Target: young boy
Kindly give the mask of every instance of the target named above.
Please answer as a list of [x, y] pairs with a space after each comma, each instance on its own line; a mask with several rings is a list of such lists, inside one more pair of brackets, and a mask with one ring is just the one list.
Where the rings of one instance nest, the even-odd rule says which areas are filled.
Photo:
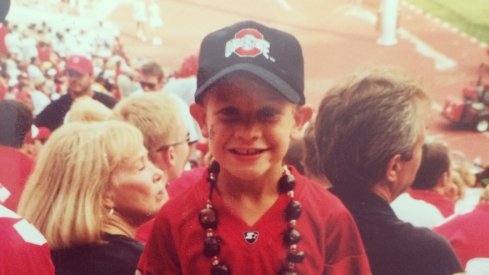
[[153, 231], [139, 264], [140, 271], [149, 274], [370, 274], [368, 262], [358, 231], [352, 218], [343, 205], [334, 197], [296, 172], [295, 168], [283, 166], [283, 160], [292, 138], [298, 137], [302, 126], [312, 117], [312, 109], [305, 106], [303, 59], [300, 45], [296, 38], [289, 34], [251, 21], [244, 21], [209, 34], [201, 43], [198, 76], [198, 87], [195, 95], [196, 103], [191, 106], [191, 112], [200, 125], [215, 160], [204, 177], [191, 189], [170, 201], [157, 216]]

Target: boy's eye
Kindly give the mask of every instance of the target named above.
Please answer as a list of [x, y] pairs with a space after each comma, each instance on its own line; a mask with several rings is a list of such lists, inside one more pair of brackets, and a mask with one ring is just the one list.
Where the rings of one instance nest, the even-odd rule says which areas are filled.
[[279, 111], [273, 108], [264, 108], [258, 111], [258, 119], [264, 121], [268, 121], [276, 119], [279, 113]]
[[231, 107], [227, 107], [222, 109], [218, 112], [218, 113], [221, 117], [222, 118], [226, 120], [236, 119], [239, 115], [239, 112], [237, 108]]

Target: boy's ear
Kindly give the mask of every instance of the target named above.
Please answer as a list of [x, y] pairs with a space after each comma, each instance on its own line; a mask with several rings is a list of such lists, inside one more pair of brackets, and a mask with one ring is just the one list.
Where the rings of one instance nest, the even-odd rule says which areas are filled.
[[302, 105], [304, 106], [299, 106], [294, 115], [295, 125], [292, 135], [292, 138], [301, 138], [302, 136], [303, 128], [306, 124], [312, 118], [313, 112], [312, 108], [310, 106]]
[[206, 121], [206, 115], [205, 108], [201, 105], [196, 103], [192, 103], [190, 106], [190, 112], [193, 117], [197, 122], [198, 123], [200, 128], [201, 128], [202, 135], [207, 138], [208, 138], [208, 133]]

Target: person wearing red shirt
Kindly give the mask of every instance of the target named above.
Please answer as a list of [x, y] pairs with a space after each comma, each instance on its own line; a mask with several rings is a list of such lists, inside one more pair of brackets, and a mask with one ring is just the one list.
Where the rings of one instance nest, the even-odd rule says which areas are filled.
[[[145, 93], [128, 97], [122, 100], [115, 106], [114, 113], [116, 118], [130, 123], [137, 127], [143, 134], [146, 147], [148, 151], [148, 158], [159, 168], [164, 171], [170, 182], [174, 181], [181, 176], [189, 157], [189, 133], [174, 97], [168, 94], [160, 92], [153, 93]], [[137, 229], [136, 239], [145, 243], [148, 239], [149, 234], [152, 228], [153, 220], [149, 221]], [[171, 183], [172, 189], [180, 189], [185, 188], [187, 182]], [[173, 192], [169, 192], [169, 196], [173, 197]]]
[[442, 214], [446, 218], [454, 214], [455, 202], [448, 197], [448, 194], [452, 193], [457, 187], [451, 180], [450, 173], [450, 161], [449, 150], [447, 146], [443, 144], [435, 142], [431, 142], [423, 144], [423, 150], [421, 164], [411, 188], [408, 192], [411, 197], [418, 200], [422, 200], [436, 207]]
[[25, 184], [34, 167], [34, 160], [29, 156], [23, 153], [20, 149], [31, 134], [31, 128], [33, 120], [32, 112], [23, 103], [12, 100], [4, 100], [0, 102], [0, 183], [3, 187], [3, 194], [0, 198], [4, 205], [10, 209], [16, 211], [19, 200]]
[[0, 57], [4, 57], [7, 56], [8, 52], [8, 50], [5, 39], [8, 33], [9, 33], [9, 28], [8, 23], [5, 19], [1, 24], [0, 22]]
[[51, 260], [50, 251], [46, 240], [40, 232], [33, 226], [14, 212], [0, 204], [0, 275], [20, 275], [37, 274], [48, 275], [55, 274], [53, 264]]
[[433, 229], [433, 231], [440, 234], [446, 238], [453, 247], [463, 266], [465, 267], [468, 261], [475, 258], [489, 258], [489, 236], [486, 231], [489, 227], [489, 186], [486, 186], [482, 195], [479, 203], [474, 210], [466, 214], [460, 215]]
[[252, 21], [243, 21], [208, 34], [201, 43], [195, 102], [190, 109], [208, 142], [214, 161], [197, 183], [172, 200], [157, 215], [153, 229], [138, 266], [142, 274], [371, 274], [364, 248], [356, 226], [350, 214], [338, 199], [284, 163], [284, 159], [291, 140], [299, 137], [303, 126], [312, 117], [312, 109], [305, 105], [303, 59], [301, 47], [297, 39], [290, 34]]

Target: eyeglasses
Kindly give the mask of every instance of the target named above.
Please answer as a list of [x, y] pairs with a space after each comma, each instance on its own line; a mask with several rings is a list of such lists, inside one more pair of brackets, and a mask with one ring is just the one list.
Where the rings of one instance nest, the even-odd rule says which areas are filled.
[[166, 145], [163, 145], [161, 146], [157, 149], [154, 151], [159, 152], [164, 151], [171, 147], [177, 146], [185, 143], [190, 144], [190, 136], [188, 132], [187, 132], [185, 140], [184, 140], [174, 143]]
[[141, 86], [144, 90], [155, 90], [158, 84], [149, 82], [141, 81], [139, 81], [139, 82]]

